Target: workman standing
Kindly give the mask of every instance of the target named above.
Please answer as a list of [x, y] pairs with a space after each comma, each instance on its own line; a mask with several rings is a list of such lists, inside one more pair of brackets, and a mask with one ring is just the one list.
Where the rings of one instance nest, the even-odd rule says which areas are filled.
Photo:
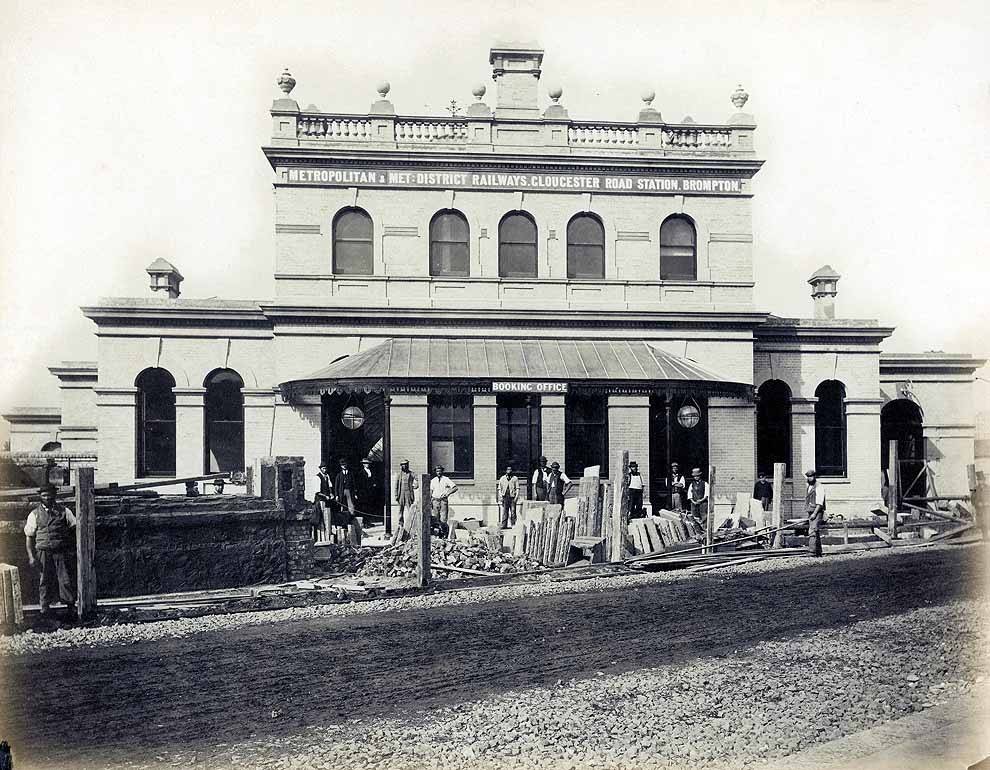
[[817, 557], [822, 556], [821, 539], [821, 526], [826, 512], [826, 494], [824, 486], [817, 479], [817, 472], [812, 468], [805, 473], [808, 486], [805, 498], [805, 508], [808, 519], [808, 539], [807, 546], [809, 554]]
[[640, 518], [645, 516], [643, 508], [643, 491], [644, 487], [643, 480], [638, 468], [638, 463], [632, 460], [628, 465], [630, 477], [628, 491], [629, 515], [630, 519]]
[[358, 482], [355, 475], [350, 471], [349, 462], [343, 458], [340, 462], [340, 469], [335, 478], [333, 492], [340, 509], [346, 508], [351, 518], [355, 515], [358, 501]]
[[504, 529], [515, 525], [516, 521], [515, 507], [519, 492], [519, 485], [518, 478], [514, 475], [512, 466], [508, 465], [502, 476], [497, 480], [496, 489], [501, 512], [500, 519], [500, 527]]
[[692, 480], [688, 488], [688, 494], [691, 515], [695, 522], [701, 529], [702, 533], [706, 533], [709, 514], [709, 502], [710, 486], [708, 482], [702, 478], [701, 468], [693, 468], [692, 473]]
[[39, 598], [42, 616], [48, 617], [51, 613], [51, 603], [56, 593], [71, 614], [75, 614], [76, 592], [76, 518], [65, 506], [57, 502], [57, 491], [54, 485], [49, 484], [40, 488], [41, 503], [29, 513], [24, 528], [29, 566], [40, 568], [40, 587]]
[[[408, 458], [400, 462], [400, 470], [396, 478], [394, 493], [395, 499], [398, 506], [398, 525], [395, 529], [394, 542], [398, 540], [401, 530], [406, 526], [407, 514], [413, 511], [416, 498], [415, 492], [419, 487], [419, 481], [414, 474], [410, 471]], [[411, 521], [411, 514], [408, 519]]]
[[676, 461], [671, 464], [671, 471], [669, 479], [669, 486], [671, 497], [671, 511], [680, 512], [684, 510], [684, 497], [687, 488], [687, 484], [684, 477], [679, 469], [679, 465]]
[[434, 474], [430, 482], [431, 507], [432, 515], [449, 529], [449, 507], [448, 498], [457, 492], [458, 488], [451, 479], [444, 474], [445, 468], [438, 464], [434, 470]]
[[533, 499], [539, 501], [547, 501], [548, 487], [547, 479], [551, 471], [547, 464], [547, 458], [542, 455], [539, 459], [539, 466], [534, 472], [532, 478]]
[[361, 463], [361, 469], [358, 473], [360, 495], [363, 509], [365, 515], [371, 515], [377, 519], [381, 515], [380, 494], [380, 486], [378, 477], [372, 467], [372, 461], [368, 458], [362, 458]]
[[332, 529], [331, 504], [334, 496], [333, 487], [333, 481], [329, 475], [326, 461], [320, 463], [317, 476], [318, 492], [313, 497], [320, 511], [320, 523], [316, 525], [317, 533], [317, 539], [330, 540]]
[[766, 471], [760, 471], [758, 481], [754, 484], [753, 499], [760, 500], [763, 511], [770, 511], [773, 499], [773, 484], [767, 477]]
[[547, 479], [547, 502], [551, 504], [563, 505], [565, 494], [573, 483], [561, 469], [559, 463], [555, 461], [550, 467], [550, 473]]

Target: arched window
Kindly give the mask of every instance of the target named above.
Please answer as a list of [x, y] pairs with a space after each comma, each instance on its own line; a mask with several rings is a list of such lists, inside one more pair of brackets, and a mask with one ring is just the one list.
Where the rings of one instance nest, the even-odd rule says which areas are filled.
[[673, 215], [664, 220], [660, 229], [660, 280], [697, 280], [696, 233], [694, 225], [688, 217], [681, 215]]
[[339, 211], [333, 221], [333, 273], [341, 275], [373, 275], [373, 224], [371, 218], [363, 209], [350, 208]]
[[135, 384], [137, 388], [136, 423], [137, 477], [174, 476], [176, 468], [176, 436], [174, 378], [167, 370], [160, 368], [150, 368], [143, 371], [136, 379]]
[[890, 441], [898, 441], [897, 453], [900, 467], [901, 497], [910, 495], [925, 497], [928, 491], [925, 469], [926, 451], [924, 436], [924, 420], [922, 410], [918, 404], [905, 398], [899, 398], [889, 402], [882, 407], [880, 420], [881, 430], [881, 467], [885, 472], [889, 472], [890, 460]]
[[567, 264], [568, 278], [589, 279], [604, 279], [605, 271], [604, 246], [605, 242], [604, 229], [601, 222], [596, 216], [589, 214], [578, 214], [571, 219], [567, 228]]
[[244, 427], [243, 380], [235, 371], [228, 369], [219, 369], [209, 375], [204, 383], [206, 390], [204, 398], [205, 414], [205, 449], [204, 472], [209, 473], [244, 470]]
[[503, 217], [499, 226], [499, 276], [507, 277], [537, 278], [537, 227], [531, 216], [524, 212], [512, 212]]
[[52, 452], [61, 450], [62, 448], [61, 442], [55, 441], [49, 441], [44, 444], [41, 449], [42, 452]]
[[791, 473], [791, 389], [781, 380], [768, 380], [758, 388], [757, 421], [757, 470], [772, 475], [774, 463], [784, 463], [786, 467], [785, 476], [790, 477]]
[[815, 394], [818, 400], [815, 405], [815, 427], [816, 469], [819, 476], [844, 476], [846, 472], [846, 426], [844, 402], [845, 396], [845, 387], [841, 382], [834, 380], [825, 380], [817, 388]]
[[434, 276], [468, 276], [470, 247], [468, 223], [464, 215], [454, 209], [437, 212], [430, 224], [430, 274]]

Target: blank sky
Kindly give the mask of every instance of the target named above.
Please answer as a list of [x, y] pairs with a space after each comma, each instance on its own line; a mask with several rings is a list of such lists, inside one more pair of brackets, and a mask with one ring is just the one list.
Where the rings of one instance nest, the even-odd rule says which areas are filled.
[[[563, 86], [563, 103], [575, 118], [635, 120], [643, 88], [654, 87], [664, 119], [722, 122], [733, 112], [729, 96], [739, 82], [752, 94], [746, 109], [757, 117], [757, 150], [767, 163], [755, 180], [754, 222], [757, 305], [779, 315], [811, 315], [808, 276], [825, 262], [840, 271], [838, 313], [898, 326], [885, 350], [989, 353], [990, 141], [990, 4], [983, 2], [776, 2], [739, 4], [735, 2], [473, 3], [63, 2], [40, 3], [4, 3], [0, 53], [3, 119], [0, 123], [0, 252], [5, 342], [0, 406], [57, 404], [57, 389], [45, 366], [63, 359], [96, 359], [95, 328], [77, 309], [104, 296], [148, 296], [146, 266], [158, 256], [173, 262], [184, 275], [183, 296], [264, 299], [272, 295], [273, 236], [272, 173], [259, 148], [270, 138], [270, 106], [279, 72], [287, 65], [298, 81], [293, 97], [328, 111], [367, 112], [381, 78], [392, 82], [391, 99], [400, 114], [442, 114], [451, 98], [468, 105], [474, 83], [491, 84], [487, 50], [496, 39], [536, 39], [546, 51], [541, 97], [552, 84]], [[977, 390], [990, 403], [990, 385]]]

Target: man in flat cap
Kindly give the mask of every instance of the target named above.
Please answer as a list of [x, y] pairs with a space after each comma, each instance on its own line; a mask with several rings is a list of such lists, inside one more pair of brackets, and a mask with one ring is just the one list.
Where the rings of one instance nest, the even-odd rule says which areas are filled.
[[824, 486], [818, 481], [816, 470], [810, 469], [805, 474], [808, 485], [805, 498], [805, 510], [809, 521], [808, 528], [808, 538], [807, 547], [810, 555], [818, 557], [822, 556], [821, 537], [821, 526], [826, 512], [826, 494]]
[[39, 600], [43, 617], [51, 615], [50, 605], [57, 595], [66, 605], [71, 615], [75, 613], [76, 593], [76, 519], [72, 512], [57, 501], [57, 489], [49, 483], [40, 489], [41, 503], [29, 513], [24, 529], [29, 566], [40, 568], [40, 585]]

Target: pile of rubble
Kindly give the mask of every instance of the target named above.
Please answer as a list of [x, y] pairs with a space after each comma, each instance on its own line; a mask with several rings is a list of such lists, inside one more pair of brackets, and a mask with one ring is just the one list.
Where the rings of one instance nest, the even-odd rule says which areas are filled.
[[355, 547], [349, 544], [331, 544], [325, 547], [327, 555], [321, 559], [321, 565], [324, 571], [329, 574], [352, 573], [357, 573], [365, 563], [377, 553], [379, 549]]
[[[540, 563], [523, 555], [514, 555], [495, 550], [481, 542], [456, 542], [437, 539], [431, 539], [431, 564], [436, 567], [449, 567], [465, 570], [504, 574], [523, 572], [540, 568]], [[416, 544], [412, 542], [384, 548], [372, 557], [365, 560], [358, 571], [358, 575], [369, 576], [404, 577], [415, 575], [417, 564]], [[434, 577], [450, 576], [438, 568], [434, 573]]]

